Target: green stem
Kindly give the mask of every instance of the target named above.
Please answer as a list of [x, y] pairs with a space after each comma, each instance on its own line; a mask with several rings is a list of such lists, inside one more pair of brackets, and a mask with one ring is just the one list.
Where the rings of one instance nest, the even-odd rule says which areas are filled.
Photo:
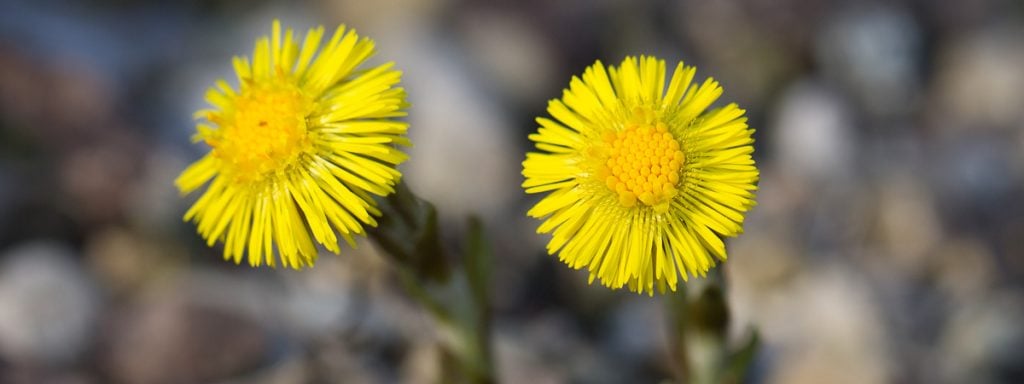
[[443, 383], [470, 383], [485, 384], [495, 382], [490, 334], [489, 288], [491, 259], [490, 251], [479, 220], [471, 219], [462, 264], [450, 264], [439, 240], [437, 212], [431, 204], [415, 196], [404, 184], [400, 184], [393, 195], [379, 201], [382, 214], [378, 227], [371, 230], [368, 235], [389, 255], [397, 275], [405, 291], [433, 316], [439, 328], [443, 353], [442, 365]]
[[690, 384], [712, 384], [721, 383], [724, 377], [728, 356], [727, 333], [729, 322], [729, 314], [724, 294], [724, 279], [719, 268], [714, 268], [706, 278], [691, 280], [685, 288], [667, 298], [674, 336], [674, 350], [679, 382]]

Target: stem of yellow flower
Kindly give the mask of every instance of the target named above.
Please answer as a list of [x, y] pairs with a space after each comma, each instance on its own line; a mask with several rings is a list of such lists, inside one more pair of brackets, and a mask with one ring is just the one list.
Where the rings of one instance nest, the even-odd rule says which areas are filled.
[[394, 268], [405, 291], [432, 315], [438, 328], [442, 350], [442, 382], [487, 384], [495, 382], [490, 331], [489, 284], [490, 280], [491, 254], [479, 220], [471, 217], [461, 264], [449, 264], [439, 238], [436, 210], [431, 204], [415, 196], [404, 184], [400, 184], [393, 195], [379, 201], [379, 207], [383, 214], [377, 227], [369, 230], [369, 236], [389, 254]]
[[691, 280], [686, 287], [666, 298], [667, 311], [673, 337], [672, 350], [676, 364], [676, 376], [680, 383], [696, 384], [738, 383], [742, 381], [758, 347], [758, 339], [755, 331], [745, 344], [735, 350], [730, 349], [727, 336], [730, 319], [730, 315], [725, 296], [725, 280], [720, 268], [715, 268], [709, 274], [707, 278]]
[[399, 265], [409, 270], [413, 277], [426, 281], [442, 283], [448, 280], [451, 271], [451, 267], [440, 241], [437, 222], [437, 211], [432, 204], [415, 196], [403, 182], [396, 186], [396, 192], [383, 199], [378, 199], [378, 207], [382, 213], [376, 228], [370, 228], [368, 235]]

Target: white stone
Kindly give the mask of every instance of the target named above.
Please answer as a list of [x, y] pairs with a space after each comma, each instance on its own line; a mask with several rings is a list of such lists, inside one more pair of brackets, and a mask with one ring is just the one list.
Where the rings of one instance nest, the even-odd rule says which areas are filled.
[[9, 360], [47, 364], [72, 364], [89, 345], [97, 319], [99, 302], [95, 284], [84, 272], [69, 250], [62, 246], [50, 243], [29, 243], [8, 251], [1, 258], [3, 263], [0, 267], [0, 352]]
[[774, 136], [770, 141], [773, 145], [773, 152], [781, 168], [813, 180], [842, 178], [849, 172], [854, 150], [851, 115], [845, 102], [836, 94], [823, 86], [813, 82], [806, 81], [796, 83], [788, 88], [783, 94], [781, 103], [769, 128], [769, 132]]

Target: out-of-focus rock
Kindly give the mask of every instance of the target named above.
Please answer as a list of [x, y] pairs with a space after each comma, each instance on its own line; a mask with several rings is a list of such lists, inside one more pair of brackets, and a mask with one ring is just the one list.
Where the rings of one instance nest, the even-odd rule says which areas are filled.
[[305, 383], [316, 382], [311, 364], [299, 355], [292, 358], [255, 371], [251, 373], [242, 375], [218, 382], [218, 384], [271, 384], [294, 383]]
[[436, 26], [445, 10], [455, 2], [451, 0], [436, 0], [432, 1], [410, 0], [388, 0], [376, 1], [371, 3], [358, 0], [343, 0], [339, 1], [321, 1], [325, 12], [341, 21], [362, 29], [368, 32], [372, 32], [375, 40], [383, 34], [395, 32], [401, 34], [408, 33], [408, 29], [416, 29], [428, 26]]
[[7, 50], [0, 48], [1, 56], [6, 56], [0, 60], [0, 68], [5, 75], [0, 75], [0, 109], [18, 134], [29, 140], [45, 151], [63, 152], [70, 148], [76, 148], [116, 131], [114, 113], [114, 96], [109, 79], [83, 61], [68, 58], [56, 64], [30, 56], [27, 51]]
[[915, 276], [924, 271], [925, 264], [929, 262], [929, 253], [943, 234], [940, 224], [935, 200], [929, 189], [919, 183], [912, 182], [911, 175], [899, 174], [879, 182], [879, 195], [876, 202], [874, 227], [870, 234], [872, 239], [885, 250], [878, 258], [870, 259], [877, 271], [881, 271], [894, 269], [910, 276]]
[[750, 232], [729, 242], [729, 249], [730, 259], [720, 267], [727, 269], [730, 284], [740, 289], [749, 289], [752, 293], [765, 289], [772, 289], [780, 285], [784, 285], [803, 269], [802, 262], [802, 255], [792, 239], [788, 238], [789, 232], [777, 227], [772, 227]]
[[366, 307], [356, 306], [350, 309], [349, 317], [355, 317], [358, 322], [353, 324], [353, 328], [347, 330], [347, 335], [351, 337], [350, 341], [357, 343], [372, 343], [379, 352], [397, 348], [404, 350], [407, 344], [424, 338], [434, 339], [436, 330], [429, 315], [425, 313], [423, 308], [408, 299], [405, 292], [396, 287], [390, 291], [373, 291], [369, 297], [365, 297], [366, 302], [360, 303]]
[[783, 169], [776, 161], [758, 163], [760, 174], [758, 189], [756, 192], [757, 206], [748, 213], [744, 221], [744, 233], [758, 232], [762, 228], [776, 228], [781, 233], [795, 228], [797, 213], [806, 205], [817, 190], [813, 188], [805, 178], [795, 170]]
[[404, 36], [394, 49], [394, 61], [417, 64], [400, 68], [405, 72], [402, 85], [409, 91], [410, 112], [408, 120], [410, 124], [409, 135], [415, 145], [408, 150], [411, 160], [401, 166], [406, 180], [418, 195], [436, 204], [443, 219], [461, 221], [469, 214], [478, 214], [488, 219], [494, 218], [510, 206], [521, 195], [520, 180], [520, 166], [523, 156], [511, 143], [515, 142], [510, 134], [514, 131], [507, 116], [481, 88], [470, 82], [463, 72], [465, 64], [449, 55], [444, 41], [430, 35], [420, 36]]
[[[649, 24], [651, 18], [666, 17], [672, 20], [669, 24], [683, 41], [692, 42], [693, 48], [683, 50], [682, 55], [689, 65], [698, 64], [697, 82], [706, 77], [712, 77], [721, 82], [725, 90], [723, 99], [739, 103], [742, 107], [756, 109], [766, 102], [766, 98], [773, 94], [778, 84], [797, 70], [800, 45], [789, 39], [798, 39], [810, 24], [809, 20], [815, 12], [814, 8], [801, 4], [791, 4], [783, 5], [773, 1], [770, 6], [748, 1], [705, 1], [684, 2], [669, 2], [671, 16], [651, 15], [639, 22]], [[665, 53], [671, 55], [681, 54], [674, 43]], [[638, 3], [626, 2], [624, 7], [637, 7]], [[789, 18], [801, 18], [799, 23], [784, 20]], [[634, 44], [644, 44], [639, 41], [630, 41]], [[669, 62], [670, 70], [676, 64]]]
[[941, 46], [937, 63], [935, 87], [936, 110], [942, 116], [954, 119], [952, 124], [942, 124], [946, 127], [970, 131], [998, 127], [1005, 129], [1018, 127], [1024, 113], [1020, 103], [1024, 96], [1024, 42], [1020, 37], [1024, 32], [1021, 26], [1004, 28], [991, 28], [963, 36], [947, 45]]
[[1024, 236], [1024, 214], [1018, 214], [1015, 219], [1008, 220], [1009, 222], [1003, 224], [997, 231], [998, 240], [994, 246], [1002, 251], [1008, 257], [1004, 259], [1005, 263], [1001, 266], [1000, 271], [1007, 272], [1006, 276], [1012, 281], [1020, 281], [1024, 276], [1024, 244], [1020, 241]]
[[940, 347], [942, 353], [936, 365], [937, 369], [952, 382], [993, 383], [1018, 383], [1024, 378], [1024, 337], [1024, 299], [1017, 292], [987, 292], [984, 297], [956, 308], [941, 340]]
[[394, 372], [390, 370], [374, 369], [360, 350], [352, 349], [341, 343], [329, 343], [320, 347], [316, 355], [311, 362], [311, 382], [337, 382], [370, 383], [395, 382]]
[[970, 135], [944, 135], [935, 146], [930, 173], [937, 195], [941, 198], [948, 215], [963, 215], [962, 219], [974, 219], [986, 217], [1007, 219], [1017, 211], [1008, 208], [1008, 204], [1016, 199], [1024, 174], [1013, 172], [1018, 165], [1014, 164], [1017, 148], [1001, 133], [990, 132]]
[[[225, 270], [195, 266], [189, 269], [164, 268], [160, 274], [150, 276], [134, 296], [125, 295], [131, 304], [111, 318], [104, 329], [104, 353], [99, 359], [105, 372], [118, 383], [240, 382], [335, 382], [341, 378], [346, 382], [382, 382], [372, 364], [391, 366], [398, 363], [376, 360], [401, 355], [407, 340], [425, 332], [427, 324], [412, 305], [399, 299], [393, 292], [376, 292], [375, 282], [382, 272], [380, 262], [366, 252], [350, 250], [341, 256], [326, 255], [318, 261], [316, 267], [300, 271], [246, 268]], [[139, 248], [138, 240], [127, 239], [125, 234], [112, 234], [106, 241], [108, 251], [126, 251]], [[156, 266], [162, 265], [158, 260], [150, 260]]]
[[938, 280], [939, 287], [958, 305], [964, 305], [988, 294], [993, 288], [997, 273], [994, 256], [984, 243], [973, 237], [944, 238], [941, 244], [937, 244], [930, 258], [933, 272]]
[[324, 334], [353, 332], [355, 328], [365, 325], [369, 327], [375, 326], [364, 322], [368, 316], [372, 298], [378, 296], [371, 292], [373, 285], [383, 278], [385, 273], [379, 259], [369, 247], [361, 247], [358, 251], [348, 250], [340, 256], [326, 255], [319, 260], [315, 268], [295, 273], [288, 273], [283, 276], [282, 282], [285, 288], [282, 292], [281, 310], [286, 326], [293, 332], [306, 338], [317, 338]]
[[620, 354], [621, 359], [637, 359], [634, 363], [650, 358], [660, 350], [666, 350], [669, 345], [665, 341], [667, 326], [665, 322], [665, 315], [662, 309], [661, 302], [644, 297], [636, 297], [621, 301], [619, 309], [612, 315], [607, 332], [610, 352]]
[[126, 137], [118, 136], [109, 136], [110, 142], [100, 145], [82, 147], [72, 151], [61, 162], [59, 170], [59, 184], [70, 200], [68, 208], [75, 217], [87, 225], [100, 225], [118, 220], [125, 214], [131, 192], [134, 188], [138, 172], [138, 158], [139, 150], [138, 143]]
[[426, 343], [436, 343], [430, 316], [408, 299], [393, 279], [390, 268], [369, 242], [361, 242], [359, 249], [344, 251], [341, 256], [324, 255], [313, 269], [285, 273], [274, 306], [286, 333], [302, 343], [317, 346], [313, 376], [331, 382], [343, 377], [345, 382], [392, 382], [402, 373], [395, 367], [412, 366], [429, 370], [429, 363], [410, 361], [425, 358], [414, 350]]
[[811, 81], [797, 82], [787, 89], [783, 95], [774, 120], [769, 128], [772, 135], [771, 141], [774, 155], [779, 167], [811, 181], [843, 181], [849, 177], [856, 144], [851, 113], [845, 101], [832, 90]]
[[839, 81], [869, 113], [878, 116], [890, 116], [906, 114], [914, 109], [922, 76], [919, 71], [923, 45], [920, 28], [912, 14], [897, 5], [865, 4], [856, 3], [853, 7], [840, 8], [831, 21], [823, 24], [824, 30], [819, 33], [816, 43], [816, 56], [826, 75]]
[[128, 297], [139, 293], [149, 285], [161, 283], [162, 278], [183, 268], [186, 260], [184, 253], [177, 244], [157, 243], [156, 239], [150, 239], [127, 229], [111, 227], [96, 233], [88, 238], [85, 246], [84, 255], [92, 274], [97, 277], [100, 284], [116, 297]]
[[49, 81], [51, 85], [46, 88], [58, 91], [46, 93], [47, 101], [43, 103], [53, 108], [48, 115], [57, 125], [98, 132], [106, 131], [112, 128], [102, 123], [108, 123], [115, 112], [115, 104], [112, 85], [101, 69], [89, 68], [83, 61], [77, 65], [69, 65], [52, 68]]
[[139, 170], [139, 178], [134, 184], [135, 188], [126, 192], [126, 214], [131, 222], [141, 228], [153, 231], [169, 231], [180, 222], [185, 211], [185, 201], [179, 198], [178, 190], [174, 186], [174, 180], [188, 165], [184, 160], [171, 155], [162, 148], [156, 148], [138, 164]]
[[[10, 45], [0, 43], [0, 109], [4, 115], [4, 122], [22, 123], [41, 118], [47, 106], [41, 101], [46, 93], [39, 84], [45, 81], [45, 75], [38, 63], [25, 56], [23, 52]], [[21, 133], [34, 137], [29, 129]]]
[[99, 297], [94, 283], [77, 262], [70, 250], [58, 244], [42, 242], [25, 244], [0, 254], [0, 354], [11, 361], [26, 364], [57, 365], [76, 363], [90, 347], [94, 336], [92, 332], [99, 312]]
[[538, 379], [540, 383], [559, 382], [582, 382], [600, 384], [622, 382], [630, 377], [629, 373], [634, 371], [633, 361], [617, 360], [617, 364], [610, 364], [609, 359], [616, 359], [608, 354], [601, 353], [602, 349], [588, 342], [587, 338], [580, 332], [579, 323], [565, 312], [555, 311], [538, 316], [499, 323], [495, 332], [495, 355], [499, 378], [498, 382], [533, 382]]
[[736, 308], [734, 322], [741, 324], [757, 324], [762, 334], [765, 345], [773, 351], [768, 382], [792, 384], [807, 383], [887, 383], [891, 368], [887, 354], [886, 331], [878, 306], [865, 288], [870, 284], [849, 271], [847, 267], [835, 266], [806, 268], [806, 272], [789, 280], [789, 284], [782, 284], [751, 291], [737, 284], [730, 293], [731, 305]]
[[529, 21], [513, 13], [500, 13], [491, 11], [477, 10], [465, 15], [462, 19], [460, 36], [464, 36], [466, 45], [466, 54], [484, 83], [490, 84], [492, 88], [510, 96], [514, 100], [533, 105], [555, 95], [546, 95], [550, 84], [556, 81], [554, 71], [557, 67], [553, 61], [552, 49], [538, 29], [530, 25]]
[[509, 383], [522, 383], [545, 384], [563, 383], [569, 380], [565, 372], [547, 365], [542, 359], [535, 355], [532, 349], [535, 345], [530, 344], [519, 338], [511, 335], [505, 335], [498, 333], [494, 339], [494, 353], [497, 370], [498, 382]]
[[411, 384], [431, 384], [440, 382], [442, 375], [441, 366], [442, 352], [438, 343], [432, 340], [425, 340], [412, 343], [401, 367], [401, 382]]
[[104, 330], [106, 340], [100, 360], [107, 373], [114, 382], [128, 384], [139, 383], [154, 384], [165, 383], [208, 382], [225, 379], [253, 369], [263, 362], [268, 355], [269, 341], [260, 326], [242, 316], [219, 308], [200, 305], [171, 291], [132, 306], [113, 318]]
[[0, 370], [0, 382], [7, 384], [37, 384], [41, 383], [50, 384], [97, 384], [102, 382], [89, 375], [78, 372], [69, 372], [47, 371], [22, 367], [3, 367], [6, 369]]
[[[19, 192], [17, 187], [15, 186], [18, 178], [10, 167], [6, 164], [0, 163], [0, 212], [13, 212], [17, 201]], [[4, 230], [7, 229], [5, 225], [7, 220], [0, 220], [0, 230]]]

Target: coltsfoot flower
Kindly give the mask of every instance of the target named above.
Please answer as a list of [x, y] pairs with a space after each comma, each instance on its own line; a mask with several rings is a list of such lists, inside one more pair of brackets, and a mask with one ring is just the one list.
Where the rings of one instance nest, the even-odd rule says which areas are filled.
[[553, 234], [546, 250], [573, 268], [588, 268], [591, 283], [596, 277], [603, 285], [616, 289], [628, 285], [631, 290], [653, 294], [654, 287], [676, 289], [679, 277], [702, 276], [720, 260], [726, 260], [726, 250], [722, 238], [741, 234], [745, 212], [753, 206], [759, 173], [752, 158], [753, 130], [747, 127], [744, 111], [733, 104], [707, 110], [723, 91], [710, 77], [698, 86], [692, 83], [696, 70], [679, 62], [666, 87], [666, 62], [652, 57], [626, 57], [619, 67], [606, 67], [599, 61], [585, 70], [582, 79], [574, 76], [561, 98], [549, 102], [548, 111], [552, 118], [538, 118], [539, 130], [528, 137], [536, 144], [537, 152], [528, 153], [523, 165], [525, 192], [546, 194], [527, 214], [543, 221], [537, 232]]
[[194, 222], [209, 245], [223, 241], [225, 258], [239, 263], [246, 254], [250, 266], [275, 265], [275, 247], [283, 266], [297, 268], [313, 264], [318, 254], [314, 241], [335, 253], [340, 252], [338, 235], [354, 247], [354, 235], [364, 234], [364, 226], [376, 226], [375, 217], [380, 214], [371, 195], [390, 195], [402, 175], [394, 167], [408, 158], [398, 147], [408, 145], [407, 123], [393, 119], [405, 115], [405, 91], [397, 86], [401, 75], [390, 62], [370, 68], [360, 67], [374, 52], [374, 42], [341, 25], [323, 47], [324, 27], [311, 28], [300, 42], [290, 28], [282, 34], [280, 22], [274, 20], [271, 35], [257, 39], [252, 59], [237, 56], [232, 61], [239, 82], [236, 89], [221, 79], [206, 92], [206, 100], [214, 108], [197, 111], [197, 132], [193, 139], [207, 143], [211, 151], [184, 170], [174, 183], [184, 195], [208, 185], [183, 218]]

